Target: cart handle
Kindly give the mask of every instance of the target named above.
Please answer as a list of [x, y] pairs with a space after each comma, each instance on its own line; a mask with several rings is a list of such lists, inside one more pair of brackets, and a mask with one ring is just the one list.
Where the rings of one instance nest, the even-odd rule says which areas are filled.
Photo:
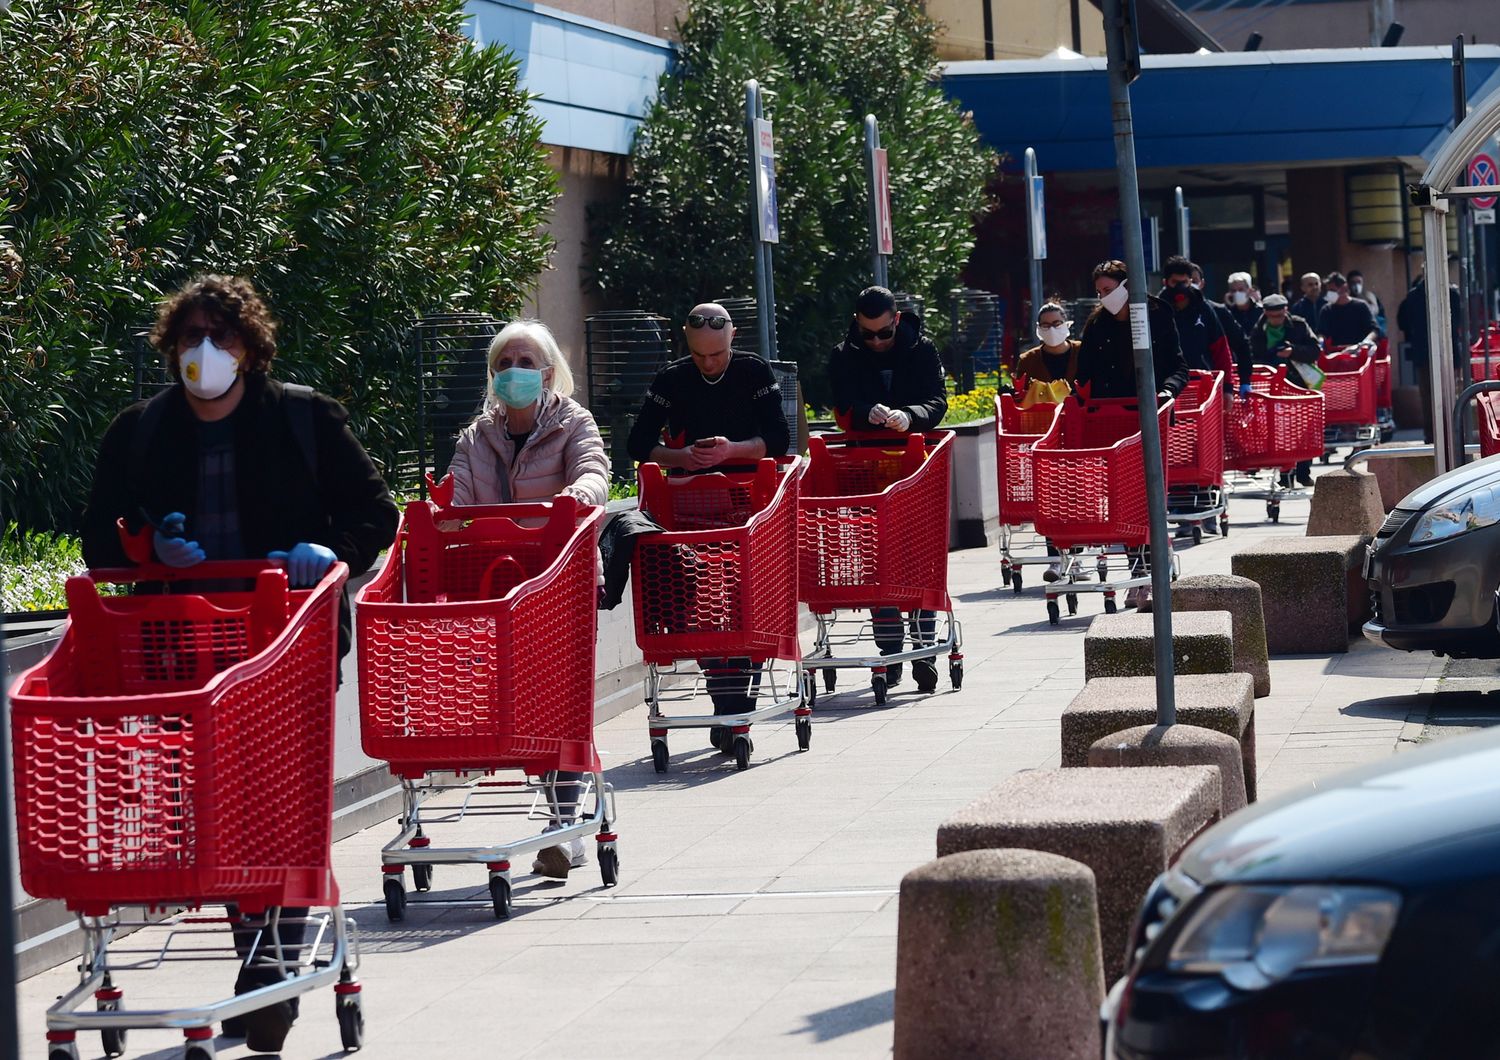
[[[452, 472], [448, 473], [441, 481], [434, 481], [431, 472], [427, 472], [430, 501], [435, 509], [433, 513], [435, 519], [459, 519], [470, 520], [493, 517], [501, 517], [513, 520], [551, 517], [554, 512], [575, 517], [578, 510], [589, 507], [570, 494], [559, 494], [549, 501], [531, 501], [506, 504], [481, 504], [459, 505], [451, 503], [454, 490]], [[424, 502], [412, 502], [419, 505]]]
[[[254, 579], [263, 571], [272, 569], [285, 570], [286, 561], [263, 558], [251, 558], [231, 560], [206, 560], [188, 567], [172, 567], [154, 560], [154, 529], [149, 524], [132, 533], [124, 519], [116, 520], [117, 531], [126, 557], [136, 565], [131, 567], [90, 569], [87, 576], [96, 583], [127, 584], [143, 582], [163, 582]], [[336, 562], [329, 571], [340, 565]]]

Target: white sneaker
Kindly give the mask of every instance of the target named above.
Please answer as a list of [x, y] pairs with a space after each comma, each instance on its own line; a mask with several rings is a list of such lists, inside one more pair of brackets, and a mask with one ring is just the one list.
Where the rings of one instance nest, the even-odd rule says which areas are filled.
[[[587, 864], [588, 856], [584, 842], [580, 837], [560, 844], [542, 849], [538, 854], [532, 865], [532, 873], [550, 878], [566, 879], [571, 869]], [[549, 826], [548, 831], [555, 831], [557, 826]]]

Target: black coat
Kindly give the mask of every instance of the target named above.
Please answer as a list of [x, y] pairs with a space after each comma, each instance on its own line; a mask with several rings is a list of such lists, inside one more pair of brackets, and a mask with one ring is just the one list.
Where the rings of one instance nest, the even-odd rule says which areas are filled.
[[[347, 413], [339, 403], [319, 393], [312, 396], [312, 419], [318, 469], [311, 472], [282, 403], [282, 385], [257, 373], [244, 377], [245, 394], [230, 418], [233, 425], [240, 531], [247, 559], [290, 548], [302, 541], [326, 546], [357, 575], [368, 569], [394, 538], [399, 513], [387, 487], [367, 453], [347, 426]], [[131, 566], [119, 541], [115, 521], [122, 516], [132, 531], [142, 528], [141, 509], [156, 520], [172, 512], [196, 512], [199, 462], [196, 422], [180, 383], [172, 390], [167, 407], [146, 446], [143, 466], [131, 468], [134, 430], [147, 404], [143, 400], [117, 415], [102, 440], [82, 529], [83, 558], [91, 568]], [[342, 617], [347, 644], [347, 607]]]
[[911, 416], [911, 431], [927, 431], [936, 427], [948, 411], [945, 375], [936, 347], [921, 329], [921, 318], [911, 311], [902, 311], [893, 346], [882, 354], [864, 348], [857, 324], [852, 324], [848, 335], [832, 352], [829, 371], [835, 409], [848, 414], [852, 430], [873, 430], [868, 418], [871, 408], [878, 403]]
[[[1254, 364], [1247, 336], [1242, 330], [1233, 310], [1225, 304], [1206, 299], [1207, 304], [1216, 314], [1229, 346], [1233, 360], [1241, 378], [1247, 378]], [[1230, 384], [1226, 381], [1226, 387]]]
[[[1398, 307], [1397, 323], [1407, 344], [1408, 357], [1415, 364], [1426, 364], [1429, 359], [1430, 340], [1428, 330], [1428, 313], [1424, 279], [1419, 277]], [[1456, 285], [1449, 284], [1450, 315], [1455, 349], [1459, 342], [1458, 334], [1460, 327], [1460, 297]]]
[[1267, 333], [1267, 323], [1264, 317], [1253, 327], [1249, 340], [1255, 363], [1263, 365], [1278, 366], [1290, 360], [1311, 364], [1316, 363], [1321, 352], [1321, 341], [1304, 319], [1288, 313], [1283, 341], [1291, 346], [1289, 358], [1282, 358], [1270, 349]]
[[[1130, 323], [1097, 309], [1086, 321], [1080, 340], [1077, 387], [1093, 398], [1136, 398], [1133, 345]], [[1176, 396], [1187, 383], [1188, 367], [1182, 358], [1173, 311], [1155, 296], [1147, 296], [1148, 322], [1150, 327], [1156, 389]]]

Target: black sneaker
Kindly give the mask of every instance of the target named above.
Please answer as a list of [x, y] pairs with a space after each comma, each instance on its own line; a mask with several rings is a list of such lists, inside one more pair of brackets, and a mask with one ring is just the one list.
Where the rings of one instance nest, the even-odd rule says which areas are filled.
[[712, 747], [722, 753], [730, 753], [728, 747], [729, 741], [725, 740], [729, 730], [725, 726], [712, 726], [709, 730], [709, 741]]
[[919, 659], [913, 661], [913, 676], [919, 691], [923, 693], [931, 693], [935, 691], [938, 683], [938, 673], [935, 663], [930, 659]]
[[898, 662], [886, 665], [886, 683], [888, 689], [893, 688], [901, 682], [903, 678], [903, 670], [904, 664]]
[[1314, 487], [1314, 480], [1311, 471], [1307, 468], [1299, 468], [1295, 475], [1296, 482], [1304, 487]]
[[1278, 484], [1281, 489], [1291, 489], [1293, 484], [1293, 477], [1291, 473], [1282, 473], [1279, 477]]
[[253, 1052], [268, 1053], [280, 1053], [287, 1037], [298, 1016], [298, 1005], [295, 999], [279, 1002], [248, 1014], [244, 1018], [246, 1046]]

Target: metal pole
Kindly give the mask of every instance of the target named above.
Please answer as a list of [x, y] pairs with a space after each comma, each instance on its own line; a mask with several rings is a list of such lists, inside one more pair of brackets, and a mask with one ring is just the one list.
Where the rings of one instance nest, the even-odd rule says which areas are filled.
[[1477, 285], [1479, 290], [1480, 318], [1479, 340], [1483, 342], [1485, 373], [1486, 380], [1491, 378], [1491, 354], [1489, 338], [1490, 320], [1489, 287], [1487, 252], [1487, 231], [1482, 234], [1476, 224], [1475, 231], [1475, 244], [1477, 275]]
[[870, 113], [864, 118], [866, 175], [869, 194], [869, 227], [873, 281], [876, 286], [888, 287], [888, 262], [880, 250], [879, 214], [875, 154], [881, 146], [877, 117]]
[[[18, 984], [15, 959], [16, 936], [14, 879], [15, 863], [12, 858], [13, 834], [11, 827], [13, 804], [9, 781], [9, 766], [0, 766], [0, 851], [4, 851], [4, 863], [0, 867], [0, 1056], [19, 1056], [17, 997]], [[10, 734], [8, 694], [8, 672], [4, 662], [4, 631], [0, 626], [0, 727], [0, 731]]]
[[1031, 317], [1034, 324], [1040, 305], [1044, 304], [1045, 298], [1042, 289], [1042, 263], [1035, 225], [1037, 203], [1033, 202], [1035, 183], [1038, 176], [1036, 154], [1033, 148], [1028, 147], [1025, 152], [1027, 223], [1029, 258], [1029, 279], [1031, 299]]
[[755, 120], [760, 114], [759, 84], [755, 79], [745, 82], [747, 143], [749, 152], [750, 179], [749, 192], [749, 222], [755, 262], [755, 286], [757, 307], [758, 349], [763, 358], [770, 358], [770, 344], [768, 282], [766, 260], [759, 235], [759, 204], [757, 190], [759, 177], [758, 146]]
[[[1471, 282], [1472, 248], [1469, 205], [1466, 199], [1459, 198], [1452, 201], [1451, 206], [1455, 211], [1458, 235], [1460, 306], [1460, 341], [1454, 353], [1455, 358], [1467, 350], [1473, 339], [1471, 325], [1471, 308], [1472, 286]], [[1452, 49], [1452, 66], [1455, 128], [1468, 114], [1466, 82], [1464, 37], [1460, 35], [1454, 38]]]
[[1142, 450], [1149, 508], [1157, 723], [1166, 727], [1176, 722], [1170, 575], [1171, 549], [1167, 520], [1162, 445], [1158, 427], [1155, 374], [1147, 316], [1146, 279], [1130, 95], [1126, 69], [1126, 27], [1122, 0], [1102, 0], [1121, 213], [1130, 293], [1129, 309], [1143, 445]]
[[[763, 260], [765, 294], [764, 309], [758, 314], [764, 339], [762, 357], [768, 361], [774, 361], [778, 359], [776, 316], [776, 303], [774, 285], [774, 246], [770, 243], [757, 240]], [[755, 118], [764, 118], [765, 114], [762, 98], [757, 85], [755, 104]]]
[[1424, 291], [1427, 302], [1429, 338], [1429, 367], [1433, 415], [1434, 475], [1440, 475], [1457, 466], [1457, 449], [1451, 414], [1454, 403], [1454, 360], [1450, 346], [1453, 340], [1453, 324], [1450, 306], [1447, 266], [1446, 200], [1434, 199], [1422, 206]]
[[1181, 186], [1176, 186], [1175, 191], [1175, 217], [1177, 229], [1177, 243], [1180, 255], [1191, 259], [1190, 240], [1189, 211], [1184, 200], [1184, 193]]
[[1381, 46], [1387, 32], [1394, 20], [1394, 0], [1371, 0], [1370, 19], [1370, 46]]

